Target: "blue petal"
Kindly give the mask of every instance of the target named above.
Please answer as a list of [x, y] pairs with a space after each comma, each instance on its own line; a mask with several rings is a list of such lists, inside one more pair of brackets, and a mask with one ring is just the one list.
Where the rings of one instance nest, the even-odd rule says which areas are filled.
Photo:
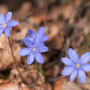
[[40, 27], [37, 34], [40, 36], [43, 36], [45, 33], [45, 28], [44, 27]]
[[3, 29], [0, 29], [0, 37], [3, 32]]
[[7, 23], [11, 20], [12, 16], [12, 12], [8, 12], [6, 16], [6, 23]]
[[47, 52], [48, 50], [49, 49], [45, 46], [40, 46], [39, 49], [40, 52]]
[[36, 57], [36, 61], [39, 63], [43, 64], [44, 63], [44, 59], [42, 55], [39, 53], [37, 53], [35, 59]]
[[61, 61], [66, 65], [74, 65], [74, 64], [71, 59], [64, 57], [60, 59], [62, 60]]
[[85, 64], [87, 65], [83, 65], [82, 68], [84, 71], [89, 72], [90, 70], [90, 64]]
[[34, 40], [34, 45], [37, 46], [38, 46], [38, 45], [41, 41], [41, 39], [45, 32], [45, 28], [43, 27], [41, 27], [38, 31], [38, 32]]
[[11, 30], [8, 28], [7, 27], [4, 31], [5, 34], [8, 38], [10, 34], [10, 32]]
[[34, 39], [35, 38], [33, 38], [29, 36], [25, 37], [25, 38], [31, 41], [32, 43]]
[[30, 30], [28, 30], [29, 35], [34, 38], [35, 38], [36, 34], [34, 31]]
[[20, 50], [18, 54], [22, 56], [25, 56], [29, 54], [31, 50], [29, 49], [31, 48], [24, 48]]
[[68, 54], [69, 56], [76, 65], [77, 61], [78, 63], [79, 57], [76, 51], [71, 48], [68, 49]]
[[9, 22], [8, 25], [9, 28], [13, 27], [18, 25], [20, 23], [17, 21], [13, 20]]
[[0, 23], [5, 23], [5, 18], [3, 14], [0, 14]]
[[0, 29], [3, 28], [2, 24], [0, 22]]
[[43, 41], [41, 42], [46, 42], [44, 41], [48, 40], [49, 37], [47, 36], [43, 36], [41, 40]]
[[32, 43], [29, 39], [25, 38], [23, 40], [26, 46], [30, 47], [32, 44]]
[[27, 64], [29, 65], [33, 63], [35, 55], [34, 53], [30, 53], [27, 59]]
[[77, 71], [78, 72], [76, 68], [72, 73], [70, 77], [70, 81], [73, 82], [77, 75]]
[[84, 54], [80, 57], [80, 64], [83, 64], [81, 65], [86, 64], [88, 63], [89, 60], [90, 62], [90, 52], [88, 52]]
[[41, 41], [41, 37], [40, 37], [36, 35], [35, 39], [34, 40], [34, 45], [37, 47]]
[[39, 48], [41, 46], [45, 46], [45, 44], [41, 42], [40, 44], [39, 42]]
[[63, 76], [68, 76], [69, 75], [74, 71], [75, 67], [69, 66], [67, 67], [65, 67], [61, 73]]
[[78, 78], [79, 80], [82, 84], [85, 83], [86, 79], [86, 75], [84, 71], [80, 69], [78, 71]]

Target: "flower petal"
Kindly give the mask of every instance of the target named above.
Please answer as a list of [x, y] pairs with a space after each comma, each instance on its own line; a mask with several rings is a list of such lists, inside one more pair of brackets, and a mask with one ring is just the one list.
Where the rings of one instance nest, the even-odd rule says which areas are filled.
[[36, 34], [33, 30], [28, 30], [28, 32], [31, 37], [35, 38]]
[[78, 63], [79, 57], [76, 51], [71, 48], [68, 49], [68, 54], [69, 56], [76, 65], [77, 61]]
[[36, 61], [39, 63], [43, 64], [44, 63], [44, 59], [42, 55], [39, 53], [37, 53], [35, 59], [36, 57]]
[[69, 67], [65, 67], [61, 73], [63, 76], [67, 76], [71, 74], [74, 70], [75, 68], [71, 66], [67, 66]]
[[17, 21], [13, 20], [9, 22], [8, 25], [9, 28], [13, 27], [18, 25], [20, 23]]
[[45, 33], [45, 28], [44, 27], [40, 27], [37, 34], [40, 36], [43, 36]]
[[38, 46], [38, 45], [41, 41], [41, 39], [45, 32], [45, 28], [43, 27], [41, 27], [38, 31], [38, 32], [34, 40], [34, 45], [37, 46]]
[[33, 63], [35, 55], [34, 53], [30, 53], [27, 59], [27, 64], [29, 65]]
[[70, 77], [70, 81], [73, 82], [77, 75], [77, 71], [78, 72], [76, 68], [72, 73]]
[[0, 29], [0, 37], [3, 32], [3, 29]]
[[85, 83], [86, 79], [86, 75], [84, 71], [80, 69], [79, 68], [78, 74], [78, 78], [79, 80], [82, 84]]
[[64, 57], [60, 59], [62, 60], [61, 61], [66, 65], [74, 65], [74, 64], [71, 59]]
[[46, 36], [43, 36], [41, 40], [43, 41], [41, 42], [46, 42], [44, 41], [48, 40], [49, 37], [45, 35]]
[[6, 16], [6, 23], [7, 23], [11, 20], [12, 16], [12, 12], [8, 12]]
[[39, 49], [40, 52], [47, 52], [48, 50], [49, 49], [45, 46], [40, 46]]
[[86, 64], [88, 63], [89, 60], [90, 62], [90, 52], [88, 52], [84, 54], [80, 57], [80, 64], [83, 64], [81, 65]]
[[29, 39], [28, 40], [26, 36], [23, 40], [26, 46], [30, 47], [32, 44], [32, 43]]
[[84, 71], [89, 72], [90, 70], [90, 64], [85, 64], [87, 65], [83, 65], [82, 68]]
[[34, 45], [37, 47], [41, 41], [41, 37], [37, 35], [36, 36], [34, 40]]
[[0, 23], [5, 23], [5, 18], [3, 14], [0, 14]]
[[31, 48], [24, 48], [20, 50], [18, 54], [22, 56], [25, 56], [29, 54], [31, 50], [29, 49]]
[[33, 38], [29, 36], [25, 37], [25, 38], [31, 41], [32, 43], [34, 39], [35, 38]]
[[11, 30], [8, 28], [7, 27], [4, 31], [5, 34], [8, 38], [10, 34], [10, 32]]
[[40, 44], [39, 42], [39, 46], [45, 46], [45, 44], [41, 42]]

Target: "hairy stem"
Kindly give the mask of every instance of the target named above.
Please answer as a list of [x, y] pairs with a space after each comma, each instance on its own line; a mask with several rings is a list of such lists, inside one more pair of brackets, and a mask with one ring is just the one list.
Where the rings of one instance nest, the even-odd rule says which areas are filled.
[[16, 61], [13, 50], [11, 42], [9, 36], [8, 39], [11, 51], [14, 62], [15, 67], [18, 72], [21, 79], [23, 83], [27, 84], [29, 87], [30, 85], [24, 78], [21, 74], [17, 66]]
[[37, 83], [39, 76], [39, 65], [36, 61], [36, 67], [37, 71], [36, 82]]

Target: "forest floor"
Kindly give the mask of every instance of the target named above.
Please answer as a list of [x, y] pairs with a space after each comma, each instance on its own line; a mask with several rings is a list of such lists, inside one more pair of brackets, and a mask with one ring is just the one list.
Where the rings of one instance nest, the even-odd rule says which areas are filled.
[[[20, 72], [29, 84], [30, 85], [28, 85], [21, 80], [17, 71], [13, 63], [13, 60], [8, 41], [7, 37], [3, 34], [0, 37], [0, 90], [53, 90], [51, 89], [58, 90], [90, 90], [90, 72], [86, 73], [87, 75], [86, 83], [81, 85], [77, 78], [72, 84], [69, 80], [70, 77], [65, 77], [61, 75], [61, 72], [65, 66], [61, 61], [60, 59], [63, 57], [67, 57], [68, 55], [67, 50], [68, 52], [68, 48], [73, 48], [79, 55], [80, 56], [86, 52], [90, 52], [90, 0], [40, 0], [29, 0], [31, 1], [25, 0], [27, 1], [22, 0], [22, 2], [18, 0], [14, 0], [12, 3], [12, 0], [4, 0], [1, 2], [0, 0], [0, 13], [2, 13], [6, 15], [8, 11], [12, 11], [13, 13], [13, 19], [20, 21], [19, 25], [14, 28], [13, 28], [12, 32], [10, 36], [11, 39], [15, 57], [17, 62], [17, 65], [20, 71]], [[45, 34], [49, 36], [49, 40], [44, 44], [49, 48], [49, 51], [43, 54], [44, 58], [45, 61], [43, 65], [39, 64], [39, 74], [38, 79], [36, 84], [35, 82], [37, 75], [36, 64], [34, 63], [28, 67], [27, 62], [27, 57], [22, 57], [18, 55], [19, 50], [25, 46], [22, 40], [25, 36], [28, 36], [28, 29], [33, 29], [36, 33], [40, 26], [45, 26], [46, 31]]]

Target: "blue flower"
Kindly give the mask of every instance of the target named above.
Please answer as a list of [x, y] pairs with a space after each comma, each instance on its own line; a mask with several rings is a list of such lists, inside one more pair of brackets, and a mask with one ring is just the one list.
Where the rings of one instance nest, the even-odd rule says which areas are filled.
[[79, 80], [82, 84], [85, 83], [86, 79], [86, 74], [84, 73], [90, 71], [90, 64], [87, 63], [90, 61], [90, 52], [88, 52], [82, 55], [80, 59], [79, 58], [78, 53], [77, 55], [76, 51], [72, 50], [74, 49], [69, 48], [68, 51], [69, 58], [65, 57], [61, 58], [61, 61], [66, 65], [68, 66], [66, 67], [65, 67], [61, 73], [63, 76], [67, 76], [70, 75], [70, 81], [73, 82], [77, 75]]
[[9, 37], [10, 32], [12, 28], [13, 27], [19, 24], [19, 22], [14, 20], [11, 20], [12, 16], [12, 12], [8, 12], [5, 18], [3, 14], [0, 14], [0, 37], [3, 32], [4, 32], [7, 37]]
[[[30, 36], [28, 36], [26, 38], [32, 41], [33, 43], [34, 39], [35, 39], [36, 35], [38, 39], [40, 39], [40, 42], [43, 42], [44, 43], [45, 41], [48, 40], [48, 36], [44, 35], [45, 34], [45, 28], [44, 27], [42, 27], [39, 29], [37, 34], [33, 30], [28, 30], [28, 33]], [[39, 35], [39, 32], [41, 32], [43, 30], [42, 35]], [[39, 38], [39, 37], [41, 37]], [[41, 38], [41, 39], [40, 38]]]
[[[19, 51], [19, 55], [24, 56], [28, 55], [27, 62], [28, 65], [32, 64], [34, 62], [34, 57], [38, 63], [40, 63], [43, 64], [44, 63], [44, 59], [41, 53], [46, 52], [48, 51], [48, 48], [44, 44], [43, 42], [41, 42], [42, 39], [45, 35], [44, 34], [45, 33], [45, 29], [41, 27], [39, 30], [37, 34], [32, 31], [32, 33], [34, 33], [34, 34], [31, 34], [31, 37], [28, 37], [28, 40], [26, 36], [23, 40], [25, 44], [27, 47], [22, 49]], [[35, 36], [33, 37], [33, 36]], [[32, 38], [30, 39], [30, 38]], [[35, 34], [35, 35], [34, 35]], [[33, 40], [32, 40], [33, 39]], [[37, 41], [38, 40], [38, 41]]]

